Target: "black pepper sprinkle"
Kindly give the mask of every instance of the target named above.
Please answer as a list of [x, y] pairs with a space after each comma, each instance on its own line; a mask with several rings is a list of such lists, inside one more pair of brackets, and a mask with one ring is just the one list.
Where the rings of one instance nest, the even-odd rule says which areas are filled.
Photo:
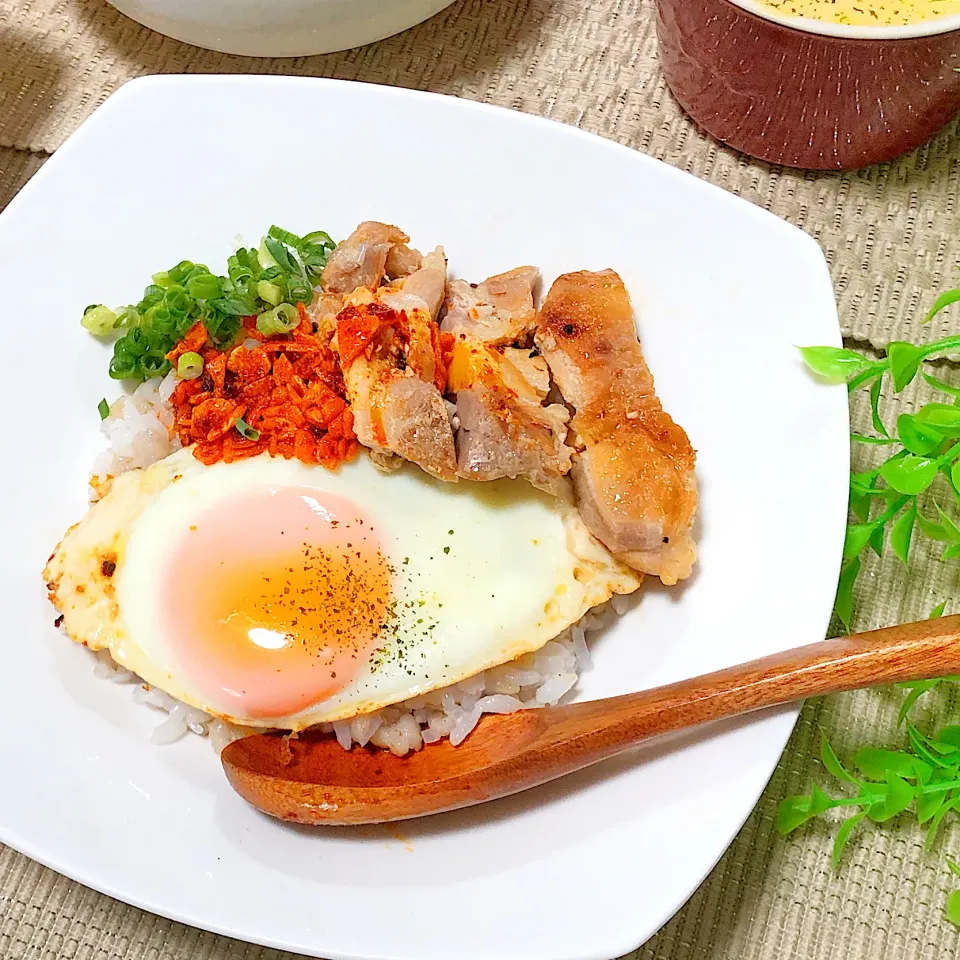
[[59, 628], [64, 621], [64, 614], [59, 614], [54, 621], [54, 627]]
[[112, 577], [116, 569], [116, 562], [107, 559], [102, 561], [101, 568], [101, 572], [104, 577]]

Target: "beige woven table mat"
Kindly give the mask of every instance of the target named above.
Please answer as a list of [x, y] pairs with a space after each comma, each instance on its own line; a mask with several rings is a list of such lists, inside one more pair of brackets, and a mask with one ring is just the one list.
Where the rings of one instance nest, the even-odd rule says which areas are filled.
[[[816, 236], [831, 265], [845, 335], [866, 344], [943, 335], [951, 318], [922, 332], [918, 321], [933, 292], [948, 282], [960, 257], [960, 124], [955, 123], [926, 147], [897, 163], [846, 175], [799, 173], [748, 161], [700, 136], [670, 98], [656, 62], [656, 42], [650, 0], [462, 0], [420, 27], [367, 48], [327, 56], [286, 60], [245, 59], [202, 51], [150, 33], [98, 0], [0, 0], [0, 209], [83, 119], [130, 77], [161, 72], [229, 72], [315, 75], [402, 85], [490, 102], [571, 123], [655, 156], [772, 210]], [[830, 831], [816, 826], [783, 841], [773, 829], [777, 801], [821, 773], [816, 755], [821, 725], [842, 754], [859, 742], [895, 740], [896, 694], [863, 692], [806, 704], [792, 740], [760, 803], [718, 866], [680, 913], [654, 939], [630, 956], [636, 960], [861, 960], [960, 957], [960, 935], [942, 919], [944, 893], [953, 887], [941, 856], [923, 857], [919, 832], [909, 828], [870, 833], [851, 847], [839, 873], [829, 866]], [[0, 848], [0, 958], [83, 958], [87, 960], [288, 960], [289, 956], [187, 928], [113, 901], [54, 874], [10, 850]], [[861, 579], [858, 627], [922, 617], [956, 587], [956, 569], [921, 553], [908, 579], [895, 560], [873, 561]], [[136, 163], [137, 146], [117, 144]], [[947, 848], [960, 849], [960, 836], [947, 836]], [[857, 406], [853, 414], [861, 426], [866, 412]]]

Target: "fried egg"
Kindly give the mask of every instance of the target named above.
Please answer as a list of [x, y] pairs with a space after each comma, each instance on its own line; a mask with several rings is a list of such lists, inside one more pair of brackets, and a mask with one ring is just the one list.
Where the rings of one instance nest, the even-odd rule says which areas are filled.
[[587, 531], [573, 505], [544, 495], [522, 481], [447, 484], [409, 466], [385, 475], [364, 455], [334, 471], [267, 455], [232, 463], [201, 464], [186, 448], [148, 467], [120, 475], [57, 547], [45, 571], [48, 591], [71, 638], [95, 650], [108, 649], [117, 662], [172, 696], [223, 719], [248, 726], [297, 730], [321, 722], [350, 718], [444, 687], [536, 650], [613, 593], [630, 593], [639, 585], [639, 575], [620, 563]]

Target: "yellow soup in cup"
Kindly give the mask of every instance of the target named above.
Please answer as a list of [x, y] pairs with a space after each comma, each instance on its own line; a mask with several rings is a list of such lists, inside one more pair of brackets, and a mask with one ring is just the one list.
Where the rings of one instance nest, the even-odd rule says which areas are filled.
[[761, 4], [771, 8], [786, 17], [801, 17], [833, 23], [855, 26], [900, 26], [935, 20], [960, 13], [960, 0], [760, 0]]

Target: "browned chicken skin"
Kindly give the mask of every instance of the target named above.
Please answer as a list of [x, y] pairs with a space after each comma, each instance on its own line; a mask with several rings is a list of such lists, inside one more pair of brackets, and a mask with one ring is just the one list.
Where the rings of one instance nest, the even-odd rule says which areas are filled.
[[588, 527], [612, 552], [638, 570], [660, 577], [667, 585], [689, 576], [697, 555], [691, 532], [698, 500], [694, 474], [695, 453], [684, 430], [663, 410], [638, 341], [629, 297], [620, 277], [612, 269], [595, 273], [584, 271], [562, 275], [553, 285], [538, 315], [536, 341], [565, 400], [577, 410], [571, 423], [583, 448], [571, 469], [581, 514]]

